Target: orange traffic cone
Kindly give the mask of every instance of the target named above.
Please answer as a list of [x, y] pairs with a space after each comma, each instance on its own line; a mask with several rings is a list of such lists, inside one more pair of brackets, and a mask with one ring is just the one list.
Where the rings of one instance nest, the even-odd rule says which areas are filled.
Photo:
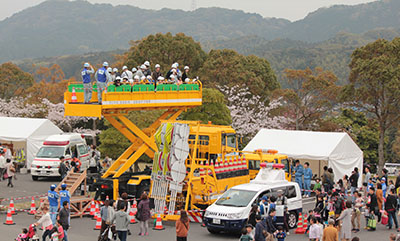
[[72, 90], [71, 101], [72, 103], [76, 103], [77, 102], [77, 98], [75, 90], [75, 87], [73, 87]]
[[295, 231], [296, 234], [304, 234], [305, 232], [305, 230], [303, 228], [303, 223], [302, 214], [300, 211], [297, 225], [297, 229]]
[[90, 210], [90, 215], [93, 216], [95, 215], [95, 203], [93, 199], [92, 200]]
[[102, 224], [101, 216], [97, 213], [95, 214], [97, 215], [96, 224], [94, 230], [100, 230], [101, 228], [101, 222]]
[[156, 226], [152, 229], [157, 230], [164, 230], [165, 228], [163, 227], [162, 222], [161, 216], [159, 213], [156, 219]]
[[35, 215], [36, 213], [36, 209], [34, 197], [32, 197], [30, 211], [27, 213], [30, 215]]
[[241, 169], [243, 170], [247, 169], [247, 165], [245, 157], [243, 157], [242, 160], [242, 168]]
[[135, 197], [134, 199], [134, 203], [133, 201], [132, 208], [135, 215], [136, 215], [137, 211], [138, 211], [137, 206], [137, 202]]
[[97, 220], [97, 215], [101, 216], [99, 215], [100, 211], [98, 203], [96, 203], [95, 208], [95, 214], [92, 218], [92, 219]]
[[303, 221], [304, 224], [303, 225], [304, 233], [307, 233], [308, 224], [307, 221], [307, 215], [304, 215], [304, 223]]
[[9, 208], [7, 212], [6, 222], [3, 224], [8, 225], [15, 225], [15, 224], [12, 219], [12, 216], [11, 211]]
[[137, 223], [135, 219], [135, 214], [133, 210], [133, 204], [132, 207], [129, 212], [130, 223], [133, 224]]
[[14, 203], [13, 199], [11, 199], [9, 207], [10, 210], [12, 215], [15, 215], [16, 214], [15, 210]]

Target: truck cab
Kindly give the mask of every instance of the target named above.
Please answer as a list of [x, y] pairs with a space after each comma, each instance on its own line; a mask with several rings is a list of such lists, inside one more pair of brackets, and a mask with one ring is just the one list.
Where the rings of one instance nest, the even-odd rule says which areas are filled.
[[32, 163], [31, 168], [31, 175], [33, 180], [38, 180], [39, 177], [60, 177], [58, 170], [60, 163], [60, 157], [63, 155], [66, 161], [70, 161], [75, 157], [79, 159], [82, 164], [80, 168], [82, 170], [86, 170], [89, 166], [89, 158], [88, 147], [84, 138], [80, 134], [76, 133], [68, 133], [66, 134], [52, 135], [45, 140], [36, 155]]

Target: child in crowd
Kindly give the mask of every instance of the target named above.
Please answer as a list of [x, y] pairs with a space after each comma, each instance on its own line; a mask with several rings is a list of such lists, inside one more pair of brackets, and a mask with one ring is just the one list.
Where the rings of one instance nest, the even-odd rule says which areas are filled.
[[309, 210], [308, 213], [308, 215], [307, 220], [308, 224], [307, 228], [305, 232], [306, 234], [309, 230], [311, 225], [310, 221], [311, 223], [311, 219], [315, 218], [314, 217], [314, 212], [313, 210]]
[[389, 185], [387, 189], [388, 193], [390, 193], [390, 190], [393, 190], [391, 189], [395, 190], [395, 186], [393, 180], [389, 180]]
[[313, 189], [314, 193], [317, 189], [321, 189], [321, 187], [320, 178], [318, 178], [317, 177], [316, 182], [314, 185]]
[[283, 227], [282, 226], [278, 226], [278, 233], [276, 235], [277, 241], [284, 241], [286, 237], [286, 233], [283, 231]]
[[28, 230], [25, 228], [23, 228], [22, 231], [22, 233], [18, 235], [18, 237], [14, 240], [19, 241], [23, 241], [27, 239], [28, 234]]
[[371, 177], [368, 182], [367, 188], [367, 192], [369, 192], [369, 189], [372, 187], [374, 187], [373, 179]]
[[352, 224], [352, 231], [355, 232], [355, 233], [360, 231], [361, 219], [361, 209], [363, 205], [364, 200], [363, 199], [361, 193], [360, 193], [357, 191], [355, 191], [353, 195], [354, 195], [355, 199], [354, 208], [352, 214], [351, 220]]
[[252, 241], [253, 239], [253, 237], [251, 235], [253, 228], [254, 227], [250, 224], [247, 224], [243, 230], [242, 229], [242, 234], [240, 238], [240, 241]]

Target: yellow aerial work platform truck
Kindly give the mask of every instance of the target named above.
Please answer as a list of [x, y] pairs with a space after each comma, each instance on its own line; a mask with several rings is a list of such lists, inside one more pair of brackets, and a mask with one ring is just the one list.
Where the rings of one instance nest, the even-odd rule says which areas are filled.
[[[183, 84], [179, 86], [174, 84], [152, 85], [138, 85], [118, 89], [112, 86], [102, 93], [103, 104], [92, 103], [83, 105], [83, 85], [78, 83], [70, 83], [64, 95], [65, 116], [81, 116], [105, 118], [132, 143], [110, 167], [96, 182], [99, 188], [109, 189], [109, 196], [116, 200], [122, 192], [127, 192], [132, 197], [139, 197], [141, 192], [149, 190], [151, 196], [159, 205], [157, 212], [162, 215], [162, 219], [177, 219], [176, 211], [181, 209], [190, 210], [199, 210], [211, 204], [225, 191], [231, 187], [240, 184], [249, 182], [257, 173], [260, 163], [265, 162], [281, 163], [285, 165], [286, 177], [290, 181], [291, 171], [287, 156], [278, 154], [272, 150], [258, 150], [252, 153], [240, 152], [238, 146], [238, 138], [234, 129], [230, 126], [223, 126], [208, 124], [202, 124], [197, 121], [176, 121], [177, 117], [185, 110], [202, 105], [202, 84], [198, 79], [192, 84]], [[153, 187], [155, 182], [154, 167], [154, 161], [152, 171], [126, 175], [134, 163], [144, 154], [155, 160], [160, 151], [155, 136], [163, 125], [178, 125], [187, 125], [187, 136], [188, 154], [184, 161], [185, 174], [181, 182], [182, 190], [174, 196], [174, 202], [173, 209], [167, 209], [171, 200], [171, 191], [164, 192], [162, 197], [158, 196], [161, 192], [155, 193]], [[162, 109], [166, 110], [157, 120], [148, 127], [142, 130], [129, 120], [126, 115], [129, 111], [146, 110], [153, 110]], [[109, 182], [101, 182], [107, 179]], [[102, 199], [107, 195], [101, 195]]]

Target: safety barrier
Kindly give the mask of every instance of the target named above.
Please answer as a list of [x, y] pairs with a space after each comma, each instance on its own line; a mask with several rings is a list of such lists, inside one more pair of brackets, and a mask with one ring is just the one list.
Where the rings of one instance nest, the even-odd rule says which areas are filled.
[[[146, 84], [126, 85], [122, 85], [118, 86], [114, 85], [110, 85], [106, 87], [107, 92], [138, 92], [161, 91], [199, 91], [200, 88], [198, 84], [184, 84], [186, 83], [178, 85], [176, 84], [158, 84], [156, 87], [152, 84]], [[68, 91], [72, 93], [74, 89], [76, 93], [83, 93], [85, 89], [83, 84], [74, 83], [68, 85]], [[97, 84], [95, 84], [91, 87], [93, 92], [97, 92]]]

